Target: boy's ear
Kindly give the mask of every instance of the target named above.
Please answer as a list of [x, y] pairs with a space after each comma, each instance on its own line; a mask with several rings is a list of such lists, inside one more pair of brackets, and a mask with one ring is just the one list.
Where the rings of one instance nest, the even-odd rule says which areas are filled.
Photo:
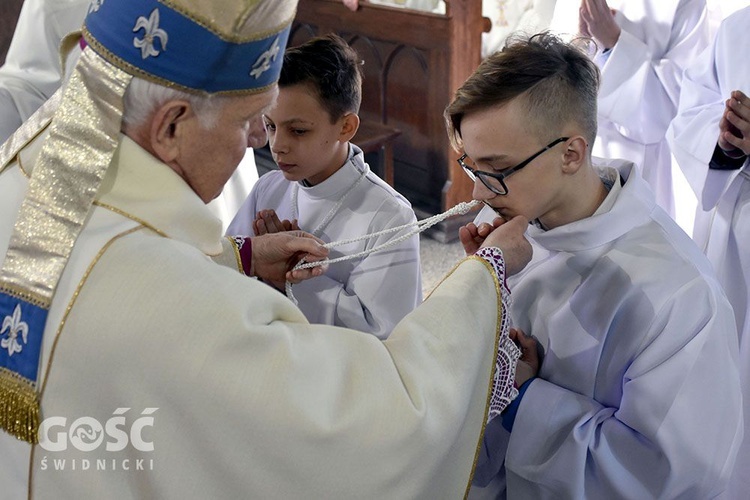
[[181, 140], [186, 132], [186, 122], [193, 112], [189, 102], [180, 100], [173, 100], [166, 103], [156, 110], [153, 116], [148, 130], [149, 136], [149, 141], [154, 152], [159, 159], [165, 163], [169, 163], [179, 157]]
[[563, 163], [562, 168], [564, 173], [572, 174], [577, 172], [585, 162], [588, 145], [586, 140], [581, 136], [576, 136], [568, 140], [563, 155]]
[[340, 142], [350, 142], [356, 133], [358, 129], [360, 123], [360, 119], [356, 113], [346, 113], [342, 118], [342, 123], [340, 135]]

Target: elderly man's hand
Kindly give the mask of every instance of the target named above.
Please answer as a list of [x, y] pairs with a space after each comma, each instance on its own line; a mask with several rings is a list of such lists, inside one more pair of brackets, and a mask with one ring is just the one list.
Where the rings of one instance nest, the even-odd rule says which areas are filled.
[[620, 38], [621, 30], [615, 19], [615, 11], [609, 8], [606, 0], [582, 0], [579, 11], [579, 29], [582, 35], [592, 37], [605, 49], [612, 49]]
[[491, 231], [483, 241], [480, 248], [489, 246], [501, 248], [506, 267], [507, 274], [512, 275], [522, 270], [528, 263], [532, 256], [532, 248], [525, 236], [525, 232], [528, 226], [528, 220], [521, 216], [517, 216], [509, 221], [503, 222]]
[[250, 274], [271, 283], [279, 289], [283, 289], [284, 284], [287, 280], [293, 283], [297, 283], [306, 279], [322, 275], [325, 270], [321, 267], [315, 267], [291, 272], [295, 265], [303, 258], [308, 262], [322, 260], [328, 256], [329, 250], [322, 246], [323, 242], [308, 233], [301, 231], [290, 231], [252, 237], [252, 265]]

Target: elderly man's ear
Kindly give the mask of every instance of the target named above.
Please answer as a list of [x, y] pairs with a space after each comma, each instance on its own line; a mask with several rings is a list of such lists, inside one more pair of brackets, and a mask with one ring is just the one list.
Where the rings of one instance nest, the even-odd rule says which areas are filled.
[[144, 131], [152, 154], [166, 164], [170, 164], [180, 156], [180, 144], [186, 140], [187, 135], [195, 122], [195, 115], [189, 102], [181, 100], [174, 100], [166, 103], [156, 110]]

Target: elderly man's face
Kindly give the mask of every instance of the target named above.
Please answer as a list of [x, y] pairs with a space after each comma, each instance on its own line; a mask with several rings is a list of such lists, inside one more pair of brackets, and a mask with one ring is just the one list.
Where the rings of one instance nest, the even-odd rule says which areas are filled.
[[196, 116], [190, 119], [180, 144], [180, 155], [176, 162], [183, 177], [203, 201], [207, 203], [218, 196], [245, 154], [248, 146], [248, 138], [252, 124], [257, 123], [262, 113], [271, 105], [277, 94], [277, 88], [259, 94], [225, 99], [213, 128], [204, 128]]

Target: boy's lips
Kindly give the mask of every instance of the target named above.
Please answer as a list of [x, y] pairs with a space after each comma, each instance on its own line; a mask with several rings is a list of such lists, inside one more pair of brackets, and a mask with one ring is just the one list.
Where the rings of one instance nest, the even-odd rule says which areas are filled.
[[493, 210], [498, 217], [500, 217], [506, 221], [512, 220], [515, 216], [520, 215], [520, 214], [506, 207], [500, 206], [493, 206], [486, 202], [483, 202]]
[[492, 205], [488, 202], [487, 201], [483, 201], [484, 204], [488, 207], [492, 209], [497, 215], [502, 216], [503, 216], [502, 212], [505, 210], [501, 207], [497, 207]]
[[290, 164], [282, 162], [277, 162], [277, 165], [281, 171], [286, 171], [290, 170], [297, 166], [296, 164]]

